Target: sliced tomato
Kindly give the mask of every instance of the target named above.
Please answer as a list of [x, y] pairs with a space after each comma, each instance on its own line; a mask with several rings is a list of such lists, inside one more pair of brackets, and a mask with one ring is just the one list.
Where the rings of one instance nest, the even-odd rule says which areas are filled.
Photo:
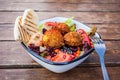
[[49, 55], [50, 56], [46, 56], [44, 57], [48, 60], [51, 60], [51, 56]]
[[64, 53], [60, 51], [59, 52], [59, 53], [51, 59], [53, 62], [66, 62], [70, 61], [74, 59], [74, 56], [70, 54]]
[[82, 29], [78, 29], [77, 32], [82, 35], [83, 39], [83, 43], [82, 41], [84, 50], [86, 53], [92, 46], [91, 45], [91, 41], [89, 37], [86, 32]]
[[86, 32], [82, 29], [78, 29], [76, 32], [80, 33], [82, 35], [83, 39], [83, 44], [87, 42], [89, 44], [89, 46], [91, 42], [89, 37]]
[[56, 26], [58, 24], [55, 22], [47, 22], [46, 21], [45, 26]]

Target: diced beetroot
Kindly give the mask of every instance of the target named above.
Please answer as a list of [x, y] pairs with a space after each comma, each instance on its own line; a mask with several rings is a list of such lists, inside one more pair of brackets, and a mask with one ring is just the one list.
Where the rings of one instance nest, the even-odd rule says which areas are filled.
[[79, 57], [80, 55], [80, 48], [78, 46], [78, 50], [73, 54], [75, 57]]
[[44, 28], [43, 27], [42, 32], [43, 34], [48, 30]]
[[28, 46], [30, 49], [38, 54], [40, 54], [40, 51], [39, 46], [35, 46], [34, 44], [29, 44], [29, 46]]

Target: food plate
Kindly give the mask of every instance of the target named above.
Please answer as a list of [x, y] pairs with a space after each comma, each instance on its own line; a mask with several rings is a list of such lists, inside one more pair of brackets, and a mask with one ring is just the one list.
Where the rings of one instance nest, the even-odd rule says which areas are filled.
[[[44, 58], [40, 56], [34, 52], [29, 48], [22, 42], [21, 43], [21, 44], [27, 52], [34, 60], [47, 69], [56, 73], [62, 73], [67, 71], [75, 67], [81, 63], [85, 60], [86, 60], [89, 55], [93, 52], [94, 48], [92, 48], [85, 53], [84, 53], [79, 57], [71, 61], [67, 62], [54, 62], [47, 60]], [[54, 22], [62, 22], [68, 19], [69, 18], [61, 17], [53, 17], [55, 18], [50, 18], [45, 20], [41, 20], [39, 24], [40, 24], [47, 22], [51, 22], [49, 21]], [[73, 23], [77, 24], [76, 25], [76, 29], [83, 29], [87, 32], [90, 31], [90, 28], [87, 26], [75, 20], [73, 20]], [[96, 34], [95, 32], [95, 37], [100, 37], [97, 32]]]

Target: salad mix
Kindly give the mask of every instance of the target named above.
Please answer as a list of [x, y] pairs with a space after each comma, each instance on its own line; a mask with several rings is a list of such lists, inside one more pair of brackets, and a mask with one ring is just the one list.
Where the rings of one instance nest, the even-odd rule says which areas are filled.
[[53, 62], [66, 62], [70, 61], [79, 57], [84, 53], [86, 53], [89, 49], [93, 47], [93, 45], [88, 35], [90, 35], [82, 29], [76, 29], [76, 24], [72, 22], [73, 18], [73, 17], [70, 18], [65, 21], [61, 22], [46, 22], [42, 24], [40, 24], [39, 28], [38, 26], [39, 30], [39, 31], [33, 35], [31, 37], [27, 45], [31, 50], [35, 52], [42, 57]]

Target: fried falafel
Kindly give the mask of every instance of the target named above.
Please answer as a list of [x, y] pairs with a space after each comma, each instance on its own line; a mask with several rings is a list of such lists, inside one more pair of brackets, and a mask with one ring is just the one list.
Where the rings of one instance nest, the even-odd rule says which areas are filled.
[[64, 45], [64, 40], [62, 34], [57, 30], [52, 29], [47, 31], [46, 31], [43, 36], [42, 39], [42, 41], [43, 45], [47, 47], [58, 48]]
[[69, 32], [70, 32], [70, 30], [69, 26], [65, 23], [57, 23], [56, 26], [53, 26], [52, 29], [56, 29], [62, 33], [62, 35], [64, 35]]
[[81, 35], [80, 35], [76, 32], [70, 32], [64, 35], [65, 44], [72, 46], [80, 46], [82, 43], [82, 39]]

